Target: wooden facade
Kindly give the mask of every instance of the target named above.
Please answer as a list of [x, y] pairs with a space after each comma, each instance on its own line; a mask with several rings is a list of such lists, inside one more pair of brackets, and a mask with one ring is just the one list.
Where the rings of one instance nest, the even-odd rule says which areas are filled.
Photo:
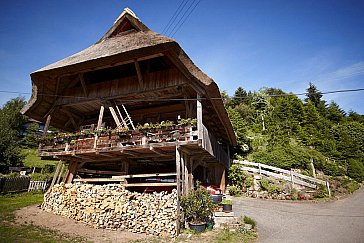
[[[126, 187], [158, 190], [155, 188], [175, 187], [184, 195], [193, 187], [194, 181], [199, 180], [225, 189], [225, 174], [230, 165], [229, 147], [237, 144], [235, 135], [225, 109], [216, 83], [194, 65], [178, 44], [173, 40], [149, 30], [129, 9], [125, 9], [109, 31], [94, 45], [78, 53], [43, 68], [31, 74], [33, 88], [32, 97], [22, 112], [35, 119], [46, 123], [46, 132], [49, 125], [67, 132], [83, 134], [76, 138], [66, 139], [59, 134], [46, 141], [42, 141], [39, 150], [40, 156], [66, 162], [68, 167], [64, 182], [80, 181], [97, 183], [108, 182], [122, 182]], [[159, 127], [143, 129], [146, 124], [159, 124]], [[134, 125], [127, 125], [130, 119]], [[169, 126], [162, 125], [169, 120]]]

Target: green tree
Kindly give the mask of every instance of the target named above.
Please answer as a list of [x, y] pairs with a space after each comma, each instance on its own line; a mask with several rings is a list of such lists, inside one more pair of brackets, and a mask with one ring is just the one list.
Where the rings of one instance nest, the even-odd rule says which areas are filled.
[[7, 102], [0, 110], [0, 172], [6, 172], [9, 166], [18, 166], [22, 164], [22, 160], [23, 158], [21, 154], [19, 140], [20, 142], [19, 135], [23, 125], [26, 119], [20, 112], [25, 103], [24, 98], [16, 98]]
[[327, 116], [328, 119], [332, 122], [338, 123], [344, 120], [345, 114], [344, 110], [341, 109], [338, 104], [333, 101], [329, 104], [329, 105], [326, 110]]
[[39, 129], [39, 125], [35, 122], [31, 122], [27, 128], [26, 127], [25, 134], [23, 140], [23, 144], [28, 147], [36, 147], [37, 145], [37, 140], [36, 142], [37, 134]]

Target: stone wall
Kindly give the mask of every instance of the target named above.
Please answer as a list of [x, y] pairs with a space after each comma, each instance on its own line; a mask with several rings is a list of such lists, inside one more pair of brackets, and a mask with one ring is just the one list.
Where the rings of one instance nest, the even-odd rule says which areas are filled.
[[85, 184], [62, 184], [56, 185], [47, 192], [44, 196], [44, 201], [41, 208], [47, 211], [83, 222], [95, 228], [109, 229], [114, 230], [127, 230], [137, 233], [143, 233], [161, 236], [176, 236], [176, 231], [177, 193], [174, 189], [171, 194], [166, 192], [154, 193], [145, 193], [131, 192], [127, 190], [122, 186], [118, 184], [99, 185]]

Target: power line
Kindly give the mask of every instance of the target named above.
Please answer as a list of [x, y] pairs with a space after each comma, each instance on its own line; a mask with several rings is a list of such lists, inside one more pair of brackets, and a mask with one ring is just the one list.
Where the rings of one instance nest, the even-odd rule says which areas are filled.
[[[123, 99], [123, 101], [136, 101], [141, 102], [146, 101], [144, 102], [159, 101], [195, 101], [199, 99], [195, 98], [155, 98], [147, 99], [143, 98], [145, 99]], [[85, 99], [89, 99], [91, 98], [84, 96], [59, 95], [42, 93], [38, 93], [37, 95], [42, 96], [52, 97], [67, 98]], [[356, 89], [352, 89], [336, 90], [332, 91], [320, 92], [322, 94], [345, 93], [352, 92], [357, 92], [364, 91], [364, 88], [358, 88]], [[276, 94], [264, 95], [267, 97], [278, 97], [297, 96], [301, 96], [309, 94], [307, 93], [287, 93], [285, 94]], [[14, 91], [0, 90], [0, 93], [16, 94], [23, 95], [31, 95], [31, 93], [29, 92], [20, 92]], [[224, 100], [227, 98], [220, 97], [216, 97], [214, 98], [210, 98], [208, 99], [215, 100]], [[235, 96], [230, 97], [233, 98], [242, 99], [246, 99], [249, 97]], [[90, 99], [97, 99], [103, 100], [106, 98], [102, 97], [94, 97]], [[208, 98], [199, 98], [202, 100], [206, 100]]]
[[[181, 27], [186, 21], [195, 9], [197, 6], [201, 1], [202, 0], [199, 0], [194, 6], [187, 16], [183, 21], [171, 35], [172, 39], [174, 36], [178, 31]], [[192, 7], [193, 2], [191, 5]]]
[[162, 33], [163, 34], [165, 33], [166, 34], [169, 28], [172, 26], [176, 19], [179, 15], [183, 9], [186, 5], [189, 0], [185, 1], [187, 0], [182, 0], [180, 4], [176, 10], [173, 14], [172, 16], [163, 30]]

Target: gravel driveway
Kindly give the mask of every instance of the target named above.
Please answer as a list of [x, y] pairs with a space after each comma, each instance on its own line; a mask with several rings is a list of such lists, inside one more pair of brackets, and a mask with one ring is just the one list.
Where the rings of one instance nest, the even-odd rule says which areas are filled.
[[233, 206], [236, 216], [246, 215], [253, 218], [257, 221], [259, 236], [259, 242], [303, 242], [308, 243], [321, 242], [364, 242], [364, 187], [347, 198], [331, 202], [279, 201], [245, 198], [238, 198], [234, 199], [235, 204]]

